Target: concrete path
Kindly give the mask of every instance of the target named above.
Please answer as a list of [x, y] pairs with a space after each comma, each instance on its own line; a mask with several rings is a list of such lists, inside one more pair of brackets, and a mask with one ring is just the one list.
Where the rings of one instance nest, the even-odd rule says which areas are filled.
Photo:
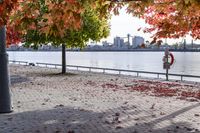
[[[138, 79], [129, 76], [107, 75], [95, 73], [79, 72], [70, 71], [64, 75], [59, 74], [60, 70], [58, 69], [41, 68], [33, 66], [28, 66], [10, 65], [11, 83], [13, 107], [14, 112], [9, 114], [0, 114], [0, 133], [192, 133], [200, 133], [200, 103], [198, 98], [182, 99], [178, 96], [162, 96], [154, 95], [154, 91], [138, 91], [135, 89], [130, 89], [131, 86], [138, 86], [139, 83], [147, 83], [142, 79]], [[177, 83], [183, 85], [178, 87], [193, 89], [196, 91], [200, 90], [199, 84], [187, 84]], [[147, 86], [154, 86], [154, 81], [148, 82], [151, 84]]]

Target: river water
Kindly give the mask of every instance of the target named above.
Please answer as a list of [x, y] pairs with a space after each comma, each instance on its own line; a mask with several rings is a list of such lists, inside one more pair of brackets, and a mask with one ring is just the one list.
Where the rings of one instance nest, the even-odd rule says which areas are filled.
[[[164, 72], [162, 59], [164, 55], [164, 52], [66, 52], [66, 63], [69, 65], [91, 66], [95, 67], [110, 68], [122, 69], [135, 70], [149, 71], [154, 72]], [[175, 63], [171, 66], [170, 73], [183, 74], [196, 75], [200, 75], [200, 52], [172, 52], [174, 55], [175, 59]], [[9, 60], [24, 61], [32, 62], [34, 63], [38, 62], [43, 63], [52, 63], [61, 64], [61, 52], [29, 52], [31, 51], [23, 52], [13, 52], [9, 51]]]

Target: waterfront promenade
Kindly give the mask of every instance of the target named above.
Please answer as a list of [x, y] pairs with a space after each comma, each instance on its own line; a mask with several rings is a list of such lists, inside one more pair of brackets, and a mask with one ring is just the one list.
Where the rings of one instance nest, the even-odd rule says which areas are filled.
[[34, 66], [30, 66], [10, 65], [11, 85], [12, 97], [14, 112], [9, 114], [0, 114], [0, 133], [191, 133], [200, 133], [200, 83], [166, 82], [162, 80], [142, 79], [129, 76], [113, 75], [75, 71], [69, 71], [64, 76], [58, 73], [62, 70], [58, 69], [42, 68]]

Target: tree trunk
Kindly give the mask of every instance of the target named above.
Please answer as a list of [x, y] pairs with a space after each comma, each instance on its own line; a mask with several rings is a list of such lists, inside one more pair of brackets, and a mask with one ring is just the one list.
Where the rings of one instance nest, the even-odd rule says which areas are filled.
[[5, 26], [1, 26], [0, 29], [0, 113], [8, 113], [12, 111], [11, 106], [11, 102], [10, 93], [9, 84], [8, 67], [8, 56], [6, 52], [6, 28]]
[[62, 74], [66, 73], [66, 49], [65, 44], [62, 44]]

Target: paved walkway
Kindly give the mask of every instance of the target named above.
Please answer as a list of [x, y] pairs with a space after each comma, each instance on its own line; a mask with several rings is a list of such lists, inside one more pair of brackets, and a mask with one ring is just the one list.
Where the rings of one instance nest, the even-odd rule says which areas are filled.
[[[109, 75], [81, 72], [75, 72], [71, 71], [64, 75], [59, 74], [60, 70], [26, 66], [11, 65], [10, 68], [12, 97], [14, 112], [9, 114], [0, 114], [0, 133], [191, 133], [189, 132], [200, 133], [200, 103], [198, 99], [194, 100], [180, 99], [174, 96], [170, 97], [162, 97], [148, 94], [128, 89], [128, 87], [137, 83], [135, 77]], [[199, 89], [198, 85], [186, 85], [191, 88]]]

